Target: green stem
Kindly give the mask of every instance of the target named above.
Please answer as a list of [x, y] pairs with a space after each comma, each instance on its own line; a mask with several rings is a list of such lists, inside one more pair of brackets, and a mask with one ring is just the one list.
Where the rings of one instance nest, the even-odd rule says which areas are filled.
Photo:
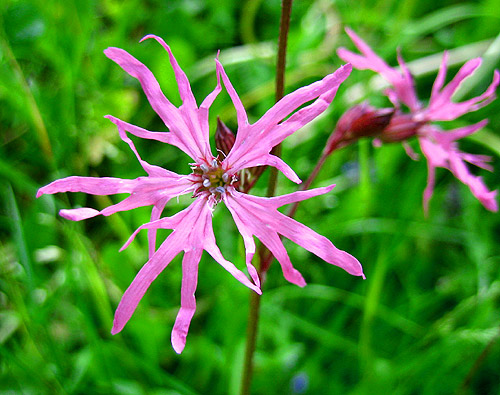
[[246, 345], [244, 362], [244, 366], [242, 378], [241, 395], [249, 395], [253, 370], [253, 356], [255, 351], [259, 317], [261, 296], [252, 291], [250, 294], [249, 309], [247, 329]]
[[[248, 322], [246, 346], [242, 378], [241, 395], [249, 395], [253, 370], [253, 358], [258, 330], [258, 325], [260, 309], [260, 295], [252, 292], [250, 297], [250, 301]], [[278, 51], [276, 71], [276, 92], [275, 97], [277, 103], [284, 95], [284, 86], [286, 57], [287, 41], [291, 14], [292, 0], [283, 0], [281, 10], [280, 29], [278, 43]], [[273, 167], [271, 169], [268, 187], [267, 196], [274, 196], [277, 183], [277, 169]], [[271, 152], [274, 155], [281, 156], [281, 145], [277, 145]], [[261, 259], [265, 254], [265, 248], [262, 244], [259, 249], [259, 256]], [[263, 281], [262, 275], [263, 266], [259, 265], [259, 275]]]

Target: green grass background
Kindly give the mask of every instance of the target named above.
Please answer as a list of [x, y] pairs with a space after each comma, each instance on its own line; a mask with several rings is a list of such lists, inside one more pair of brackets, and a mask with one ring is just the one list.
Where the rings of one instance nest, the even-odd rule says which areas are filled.
[[[127, 326], [119, 335], [110, 336], [113, 313], [123, 293], [147, 258], [147, 244], [143, 234], [123, 253], [117, 251], [136, 227], [148, 221], [149, 208], [74, 223], [57, 216], [58, 209], [84, 205], [101, 209], [121, 198], [65, 194], [34, 199], [38, 188], [55, 179], [71, 175], [134, 178], [144, 173], [105, 115], [111, 114], [151, 130], [166, 130], [149, 105], [137, 82], [101, 53], [108, 45], [124, 48], [152, 68], [168, 98], [179, 105], [177, 88], [165, 52], [154, 42], [137, 43], [148, 32], [164, 37], [187, 74], [199, 103], [215, 84], [214, 56], [220, 48], [220, 58], [254, 121], [273, 104], [275, 57], [280, 7], [279, 0], [237, 2], [228, 0], [149, 1], [2, 0], [0, 10], [0, 394], [237, 394], [243, 358], [249, 292], [204, 253], [197, 294], [198, 306], [183, 355], [176, 355], [170, 344], [170, 333], [180, 300], [180, 255], [155, 281]], [[314, 185], [338, 184], [332, 193], [302, 203], [297, 218], [361, 260], [367, 279], [355, 278], [291, 243], [286, 245], [294, 264], [310, 284], [303, 289], [286, 283], [276, 262], [271, 268], [264, 292], [252, 390], [256, 394], [500, 394], [500, 217], [485, 210], [450, 173], [440, 168], [428, 219], [423, 216], [422, 195], [426, 180], [426, 160], [411, 161], [399, 144], [374, 148], [368, 140], [339, 151], [329, 158]], [[295, 1], [292, 14], [287, 69], [287, 92], [325, 76], [342, 64], [334, 51], [341, 45], [353, 48], [342, 28], [349, 24], [393, 66], [398, 46], [415, 73], [421, 99], [428, 98], [443, 49], [449, 49], [457, 63], [485, 54], [485, 63], [477, 78], [460, 93], [466, 98], [484, 91], [500, 61], [500, 9], [496, 0], [470, 1], [391, 0], [379, 1]], [[353, 104], [367, 98], [374, 105], [388, 105], [369, 72], [353, 71], [326, 114], [285, 141], [283, 156], [303, 180], [308, 176], [339, 116]], [[491, 189], [499, 188], [500, 110], [499, 101], [443, 126], [450, 129], [488, 117], [491, 123], [476, 136], [460, 141], [463, 151], [492, 155], [497, 174], [479, 171]], [[242, 242], [226, 209], [220, 204], [214, 216], [216, 236], [223, 253], [239, 267], [244, 267]], [[181, 173], [189, 173], [188, 158], [174, 147], [135, 139], [143, 159]], [[224, 90], [211, 109], [211, 128], [214, 133], [216, 115], [234, 129], [236, 114]], [[188, 198], [170, 202], [164, 215], [171, 215], [190, 202]], [[296, 186], [281, 176], [278, 193], [292, 192]], [[265, 194], [265, 176], [252, 193]]]

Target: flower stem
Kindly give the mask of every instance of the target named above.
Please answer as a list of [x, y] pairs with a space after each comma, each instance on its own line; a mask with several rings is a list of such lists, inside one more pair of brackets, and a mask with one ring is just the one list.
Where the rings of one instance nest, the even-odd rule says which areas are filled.
[[[283, 0], [282, 3], [279, 38], [278, 39], [278, 48], [276, 72], [275, 102], [277, 102], [284, 96], [285, 74], [286, 59], [287, 43], [291, 12], [292, 4], [292, 0]], [[277, 182], [278, 169], [274, 167], [270, 167], [270, 176], [268, 185], [267, 196], [270, 197], [274, 196], [276, 188]], [[279, 157], [281, 156], [281, 144], [276, 145], [270, 153]]]
[[[241, 395], [249, 395], [252, 378], [253, 368], [253, 358], [256, 342], [260, 309], [260, 295], [251, 291], [250, 300], [247, 333], [245, 356], [242, 376]], [[284, 86], [287, 42], [292, 4], [292, 0], [282, 0], [280, 26], [278, 44], [278, 51], [276, 71], [276, 87], [275, 98], [277, 103], [284, 95]], [[276, 188], [278, 169], [271, 167], [268, 187], [267, 196], [274, 196]], [[277, 145], [271, 152], [274, 155], [281, 156], [281, 145]], [[261, 244], [259, 251], [260, 262], [265, 255], [266, 248]], [[259, 265], [258, 271], [261, 278], [261, 283], [263, 286], [264, 278], [262, 277], [264, 265]]]
[[253, 370], [253, 357], [255, 350], [258, 327], [258, 323], [259, 317], [261, 296], [254, 292], [250, 293], [249, 309], [247, 329], [246, 345], [243, 371], [241, 389], [241, 395], [249, 395]]

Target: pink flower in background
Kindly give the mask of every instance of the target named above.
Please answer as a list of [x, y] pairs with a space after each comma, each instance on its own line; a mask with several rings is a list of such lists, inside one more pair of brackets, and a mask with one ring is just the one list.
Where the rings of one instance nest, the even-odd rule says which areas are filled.
[[[495, 198], [498, 191], [489, 191], [481, 178], [470, 173], [465, 161], [485, 169], [492, 171], [492, 167], [486, 163], [492, 159], [488, 156], [468, 154], [459, 150], [457, 140], [473, 133], [486, 125], [487, 120], [462, 128], [446, 131], [431, 122], [453, 120], [468, 112], [475, 111], [491, 102], [496, 97], [495, 92], [500, 80], [500, 71], [495, 70], [492, 82], [483, 94], [462, 102], [453, 102], [452, 97], [464, 80], [472, 75], [482, 62], [478, 57], [465, 63], [451, 81], [445, 87], [447, 55], [445, 51], [439, 71], [433, 86], [430, 100], [427, 108], [418, 100], [412, 76], [402, 58], [398, 53], [398, 60], [401, 72], [387, 65], [381, 58], [377, 56], [365, 42], [350, 29], [346, 28], [347, 33], [361, 53], [357, 54], [342, 48], [338, 49], [338, 55], [344, 60], [351, 63], [355, 68], [372, 70], [378, 73], [393, 86], [385, 92], [397, 110], [385, 131], [392, 140], [400, 133], [405, 140], [408, 135], [406, 128], [411, 127], [418, 138], [422, 152], [428, 160], [428, 181], [424, 193], [424, 211], [428, 212], [428, 204], [434, 190], [436, 166], [450, 170], [455, 177], [468, 186], [475, 197], [490, 211], [498, 211], [498, 204]], [[401, 111], [401, 103], [410, 110], [410, 117]]]
[[[218, 84], [198, 108], [185, 74], [179, 66], [170, 49], [162, 39], [148, 34], [144, 39], [155, 38], [168, 53], [179, 89], [182, 104], [178, 109], [164, 96], [154, 76], [148, 68], [124, 50], [116, 48], [107, 48], [104, 53], [132, 76], [138, 79], [152, 107], [164, 122], [170, 132], [154, 132], [135, 126], [111, 116], [107, 116], [118, 128], [120, 136], [130, 147], [149, 176], [132, 180], [124, 180], [115, 178], [69, 177], [55, 181], [39, 190], [37, 196], [62, 192], [82, 192], [99, 195], [130, 193], [126, 199], [101, 211], [88, 208], [61, 210], [61, 216], [73, 220], [81, 220], [101, 214], [105, 215], [142, 206], [153, 205], [151, 221], [137, 229], [122, 249], [126, 247], [141, 229], [148, 229], [149, 258], [124, 294], [115, 313], [112, 334], [120, 332], [133, 314], [140, 300], [152, 282], [166, 267], [179, 252], [184, 251], [182, 266], [181, 306], [172, 331], [172, 345], [179, 354], [184, 348], [190, 323], [196, 308], [195, 294], [199, 263], [204, 249], [240, 282], [260, 294], [260, 279], [251, 262], [255, 251], [254, 235], [269, 248], [280, 264], [287, 280], [300, 286], [306, 285], [304, 279], [292, 264], [279, 235], [286, 237], [330, 263], [345, 269], [348, 273], [364, 277], [360, 263], [349, 254], [336, 248], [329, 240], [276, 210], [281, 206], [329, 192], [335, 185], [271, 198], [251, 196], [238, 191], [238, 178], [241, 170], [254, 166], [267, 165], [276, 167], [294, 182], [299, 183], [300, 179], [284, 161], [270, 153], [272, 148], [323, 112], [332, 101], [339, 86], [349, 75], [351, 67], [346, 65], [321, 80], [300, 89], [284, 97], [255, 123], [250, 124], [242, 104], [220, 63], [216, 60]], [[221, 89], [220, 77], [236, 108], [238, 124], [238, 131], [234, 145], [226, 158], [213, 157], [209, 142], [208, 110]], [[223, 257], [216, 243], [212, 227], [212, 216], [215, 206], [223, 201], [231, 213], [244, 241], [247, 269], [252, 282], [237, 268]], [[143, 161], [127, 133], [143, 138], [156, 140], [176, 146], [193, 159], [190, 175], [179, 175]], [[159, 218], [166, 204], [171, 198], [191, 192], [194, 200], [187, 208], [170, 217]], [[161, 228], [174, 230], [156, 251], [156, 230]], [[313, 102], [288, 116], [306, 103]]]

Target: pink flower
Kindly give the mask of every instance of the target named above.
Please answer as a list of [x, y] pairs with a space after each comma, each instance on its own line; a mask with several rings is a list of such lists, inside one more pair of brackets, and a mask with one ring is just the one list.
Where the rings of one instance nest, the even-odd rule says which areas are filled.
[[[494, 169], [486, 163], [492, 159], [487, 156], [463, 153], [458, 148], [457, 140], [473, 133], [486, 125], [487, 120], [459, 129], [445, 131], [430, 122], [453, 120], [468, 112], [475, 111], [491, 102], [496, 97], [495, 92], [500, 80], [500, 71], [495, 70], [492, 82], [483, 94], [462, 102], [453, 102], [452, 97], [464, 80], [472, 75], [481, 63], [481, 58], [476, 58], [466, 62], [451, 81], [445, 87], [447, 55], [445, 51], [439, 71], [433, 86], [428, 106], [426, 107], [418, 100], [412, 76], [399, 53], [398, 60], [401, 72], [387, 65], [381, 58], [377, 56], [365, 42], [350, 29], [346, 28], [347, 33], [361, 53], [360, 55], [342, 48], [337, 51], [340, 58], [351, 63], [355, 68], [372, 70], [378, 73], [393, 86], [385, 92], [397, 110], [386, 130], [389, 136], [406, 136], [412, 134], [410, 130], [403, 130], [405, 125], [411, 128], [418, 137], [421, 149], [427, 159], [428, 167], [428, 181], [424, 193], [424, 211], [428, 212], [428, 204], [433, 192], [435, 180], [435, 167], [442, 167], [450, 170], [455, 177], [468, 186], [475, 197], [490, 211], [498, 211], [498, 204], [495, 198], [498, 191], [489, 191], [481, 178], [470, 173], [465, 163], [467, 162], [491, 171]], [[401, 103], [410, 110], [411, 119], [401, 111]]]
[[[299, 178], [284, 161], [269, 153], [273, 147], [324, 111], [332, 101], [339, 86], [351, 72], [349, 64], [321, 80], [287, 95], [273, 107], [257, 122], [250, 124], [242, 104], [220, 63], [216, 59], [217, 85], [198, 108], [185, 74], [179, 66], [170, 49], [162, 39], [148, 34], [144, 39], [155, 38], [168, 53], [179, 89], [182, 105], [177, 109], [163, 94], [158, 83], [149, 69], [125, 51], [117, 48], [107, 48], [104, 53], [132, 76], [138, 79], [152, 107], [164, 122], [170, 132], [152, 132], [110, 116], [106, 117], [117, 125], [120, 136], [132, 149], [148, 176], [130, 180], [111, 178], [70, 177], [56, 181], [40, 189], [37, 195], [71, 191], [101, 195], [130, 193], [126, 200], [100, 211], [89, 208], [61, 210], [60, 214], [67, 219], [80, 220], [101, 214], [105, 215], [142, 206], [153, 205], [151, 221], [139, 227], [122, 248], [126, 248], [141, 229], [148, 229], [150, 257], [124, 294], [116, 311], [112, 331], [113, 335], [120, 332], [132, 315], [142, 297], [152, 282], [180, 252], [184, 251], [182, 266], [181, 306], [172, 331], [172, 345], [176, 352], [183, 352], [190, 323], [196, 308], [195, 293], [198, 278], [198, 266], [203, 249], [239, 281], [257, 293], [261, 293], [259, 276], [251, 262], [255, 251], [254, 235], [270, 249], [280, 264], [287, 280], [300, 286], [306, 284], [300, 273], [293, 267], [279, 235], [286, 237], [315, 254], [327, 262], [341, 267], [351, 274], [364, 277], [361, 266], [357, 260], [346, 252], [337, 249], [329, 240], [302, 224], [280, 213], [277, 209], [284, 205], [329, 192], [335, 185], [271, 198], [252, 196], [239, 192], [237, 186], [240, 171], [253, 166], [266, 165], [275, 166], [293, 181], [299, 183]], [[224, 159], [212, 155], [209, 140], [208, 110], [221, 88], [221, 78], [237, 110], [238, 131], [233, 148]], [[237, 268], [223, 257], [216, 243], [212, 227], [212, 215], [216, 205], [223, 201], [230, 211], [243, 238], [246, 251], [246, 266], [252, 282]], [[127, 133], [144, 138], [156, 140], [176, 146], [193, 159], [190, 175], [179, 175], [143, 161]], [[160, 218], [161, 212], [170, 198], [192, 192], [194, 201], [187, 208], [170, 217]], [[155, 252], [156, 230], [161, 228], [174, 230]], [[312, 103], [288, 116], [310, 100]]]

